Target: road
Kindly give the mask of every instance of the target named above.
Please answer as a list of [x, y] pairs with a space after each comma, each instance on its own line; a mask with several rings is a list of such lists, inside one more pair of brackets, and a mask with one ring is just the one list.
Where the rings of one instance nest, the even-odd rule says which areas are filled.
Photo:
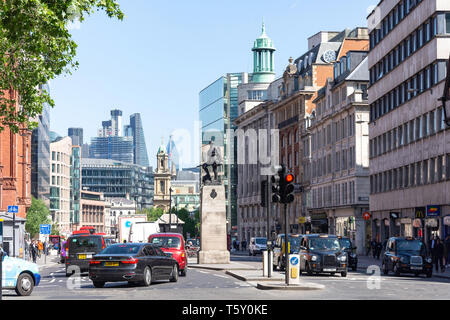
[[[350, 272], [347, 277], [343, 279], [340, 275], [332, 276], [326, 275], [302, 276], [302, 281], [312, 282], [325, 285], [325, 289], [313, 291], [283, 291], [261, 290], [256, 288], [257, 282], [249, 282], [241, 281], [220, 271], [198, 269], [190, 268], [186, 277], [180, 277], [178, 282], [157, 282], [148, 287], [128, 285], [128, 282], [107, 283], [104, 288], [95, 288], [87, 276], [66, 278], [63, 265], [57, 265], [43, 269], [41, 283], [29, 297], [17, 297], [14, 291], [3, 290], [5, 300], [28, 299], [70, 299], [90, 300], [94, 299], [105, 300], [110, 299], [133, 300], [271, 300], [346, 299], [434, 299], [450, 299], [450, 279], [417, 277], [405, 275], [398, 277], [391, 275], [374, 278], [362, 271]], [[261, 257], [233, 256], [233, 260], [252, 265], [260, 264]]]

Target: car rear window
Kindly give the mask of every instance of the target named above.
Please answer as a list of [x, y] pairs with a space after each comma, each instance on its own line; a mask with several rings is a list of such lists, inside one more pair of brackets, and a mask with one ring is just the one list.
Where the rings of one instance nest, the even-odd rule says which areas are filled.
[[267, 242], [266, 238], [256, 238], [255, 240], [256, 244], [262, 245], [266, 245], [267, 243]]
[[108, 247], [101, 252], [101, 254], [138, 254], [140, 247], [141, 249], [141, 245], [133, 244], [126, 245], [124, 244], [115, 244]]
[[157, 245], [158, 245], [164, 248], [174, 248], [179, 249], [181, 244], [180, 238], [176, 237], [163, 236], [161, 237], [154, 237], [151, 239], [151, 243]]
[[102, 241], [101, 237], [97, 236], [81, 236], [79, 237], [75, 237], [69, 238], [69, 250], [75, 250], [84, 248], [93, 249], [98, 249], [102, 247]]

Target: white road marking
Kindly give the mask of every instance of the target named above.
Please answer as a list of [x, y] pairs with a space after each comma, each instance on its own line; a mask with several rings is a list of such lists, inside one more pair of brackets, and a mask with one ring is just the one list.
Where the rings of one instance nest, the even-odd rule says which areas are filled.
[[52, 283], [56, 281], [56, 279], [54, 278], [49, 282]]
[[214, 276], [223, 278], [228, 279], [229, 279], [229, 277], [222, 275], [213, 274]]

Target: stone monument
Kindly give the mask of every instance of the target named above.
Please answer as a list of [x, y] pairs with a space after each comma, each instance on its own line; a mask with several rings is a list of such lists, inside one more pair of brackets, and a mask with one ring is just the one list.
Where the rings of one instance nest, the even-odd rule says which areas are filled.
[[[219, 180], [217, 172], [218, 166], [222, 165], [222, 160], [219, 148], [214, 145], [214, 137], [210, 142], [210, 147], [207, 156], [207, 161], [201, 165], [202, 169], [206, 172], [202, 179], [202, 185], [200, 193], [201, 200], [200, 211], [200, 217], [201, 221], [200, 228], [200, 250], [198, 254], [198, 264], [226, 264], [230, 262], [230, 253], [227, 247], [226, 209], [225, 188]], [[212, 179], [207, 166], [213, 167], [214, 176]]]

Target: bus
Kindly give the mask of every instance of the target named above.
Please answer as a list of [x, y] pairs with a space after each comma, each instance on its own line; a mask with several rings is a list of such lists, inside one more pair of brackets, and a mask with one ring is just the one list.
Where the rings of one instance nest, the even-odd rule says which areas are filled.
[[83, 231], [89, 231], [90, 234], [94, 234], [96, 232], [96, 228], [91, 226], [84, 226], [82, 227], [78, 230]]

